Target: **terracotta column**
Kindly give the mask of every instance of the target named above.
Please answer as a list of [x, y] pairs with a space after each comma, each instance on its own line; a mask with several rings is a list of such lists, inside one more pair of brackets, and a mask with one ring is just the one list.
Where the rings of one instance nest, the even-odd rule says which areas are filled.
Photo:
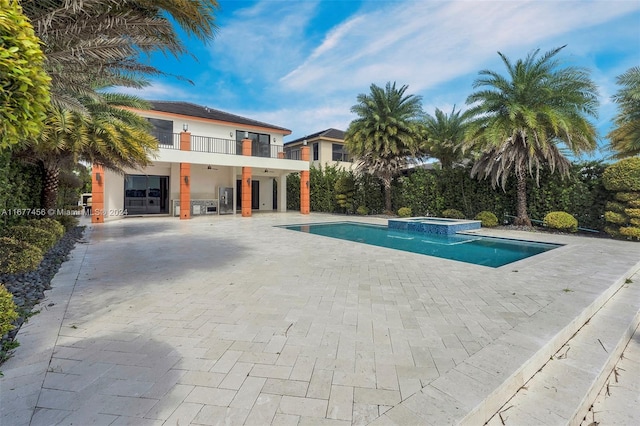
[[91, 223], [104, 223], [105, 214], [104, 205], [104, 188], [105, 180], [104, 167], [94, 164], [92, 168], [92, 200]]
[[[242, 217], [250, 217], [252, 212], [252, 187], [251, 183], [252, 171], [252, 167], [242, 167], [241, 190], [241, 213]], [[245, 156], [251, 156], [252, 152], [252, 141], [248, 138], [242, 140], [242, 154]]]
[[[310, 214], [310, 187], [309, 178], [310, 174], [309, 170], [303, 170], [300, 174], [300, 210], [301, 214]], [[304, 145], [301, 150], [301, 160], [308, 163], [310, 158], [310, 149], [308, 145]]]
[[[190, 190], [191, 180], [190, 171], [190, 163], [180, 163], [180, 219], [191, 219]], [[180, 150], [185, 151], [190, 151], [190, 139], [191, 133], [184, 131], [180, 133]]]

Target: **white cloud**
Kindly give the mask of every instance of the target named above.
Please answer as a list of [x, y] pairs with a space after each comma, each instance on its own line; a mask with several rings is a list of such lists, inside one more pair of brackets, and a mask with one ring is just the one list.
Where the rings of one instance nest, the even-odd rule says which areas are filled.
[[[365, 87], [372, 82], [396, 81], [408, 84], [417, 92], [466, 73], [477, 71], [480, 64], [494, 63], [497, 59], [496, 51], [503, 51], [509, 56], [521, 56], [544, 42], [579, 28], [589, 27], [639, 8], [635, 2], [576, 2], [525, 1], [499, 2], [491, 1], [423, 2], [386, 2], [382, 8], [353, 18], [332, 31], [325, 41], [299, 66], [281, 79], [281, 83], [291, 90], [303, 92], [319, 91], [330, 92]], [[555, 42], [554, 46], [543, 46], [543, 51], [560, 44]]]
[[253, 118], [265, 122], [286, 127], [292, 130], [292, 134], [286, 137], [286, 140], [292, 140], [303, 137], [309, 134], [330, 128], [334, 128], [345, 131], [353, 117], [350, 116], [349, 111], [351, 104], [340, 102], [334, 102], [326, 104], [304, 108], [288, 107], [266, 112], [248, 110], [235, 112], [240, 115]]
[[150, 84], [150, 85], [140, 89], [125, 87], [112, 87], [109, 91], [137, 96], [147, 100], [176, 100], [193, 98], [193, 94], [174, 85], [156, 81]]
[[297, 62], [302, 54], [299, 43], [305, 39], [304, 34], [308, 22], [313, 16], [318, 1], [291, 2], [281, 1], [262, 1], [248, 8], [239, 9], [225, 21], [223, 30], [219, 33], [211, 47], [212, 67], [223, 71], [230, 72], [248, 81], [253, 79], [268, 80], [277, 78], [291, 63]]

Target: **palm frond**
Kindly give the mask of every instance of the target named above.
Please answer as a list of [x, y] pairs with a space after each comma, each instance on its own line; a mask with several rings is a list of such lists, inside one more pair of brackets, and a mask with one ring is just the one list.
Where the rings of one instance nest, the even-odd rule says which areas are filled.
[[143, 64], [138, 58], [140, 54], [161, 51], [177, 56], [188, 53], [173, 25], [179, 25], [186, 33], [207, 41], [216, 34], [215, 15], [219, 6], [215, 0], [22, 0], [23, 11], [29, 16], [36, 33], [44, 43], [45, 67], [52, 80], [52, 101], [57, 105], [85, 112], [79, 104], [71, 101], [68, 96], [84, 96], [95, 83], [134, 87], [144, 84], [145, 76], [166, 75], [156, 68]]
[[614, 153], [613, 157], [619, 159], [631, 156], [640, 155], [640, 67], [632, 67], [617, 78], [617, 83], [621, 86], [618, 91], [613, 97], [614, 102], [618, 105], [618, 111], [615, 118], [615, 127], [611, 130], [607, 136], [610, 142], [610, 146]]

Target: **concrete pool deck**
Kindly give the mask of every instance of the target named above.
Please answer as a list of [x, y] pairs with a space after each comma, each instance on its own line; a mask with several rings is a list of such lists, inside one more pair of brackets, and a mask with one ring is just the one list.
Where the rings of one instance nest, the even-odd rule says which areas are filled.
[[[491, 419], [562, 348], [588, 321], [595, 326], [597, 312], [619, 326], [621, 337], [632, 329], [640, 304], [640, 284], [640, 244], [575, 236], [483, 230], [482, 234], [566, 244], [562, 247], [496, 269], [285, 230], [274, 225], [344, 220], [344, 216], [266, 213], [247, 218], [236, 216], [205, 216], [186, 221], [169, 218], [134, 218], [88, 227], [84, 243], [80, 243], [58, 273], [38, 313], [18, 332], [19, 349], [0, 369], [1, 425], [102, 424], [118, 425], [311, 424], [481, 424]], [[544, 424], [521, 403], [522, 417], [511, 414], [506, 424]], [[585, 340], [599, 340], [609, 355], [618, 336], [610, 328]], [[572, 423], [558, 414], [568, 404], [561, 401], [549, 410], [558, 424]], [[577, 362], [572, 356], [582, 344], [577, 344], [560, 359]], [[346, 218], [385, 225], [383, 218]], [[631, 412], [632, 419], [640, 420], [640, 414]], [[543, 402], [533, 401], [540, 411]]]

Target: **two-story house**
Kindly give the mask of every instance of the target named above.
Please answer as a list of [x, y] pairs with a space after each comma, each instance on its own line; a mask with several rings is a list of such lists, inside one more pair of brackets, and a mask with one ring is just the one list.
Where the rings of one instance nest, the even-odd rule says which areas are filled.
[[334, 128], [330, 128], [292, 141], [285, 142], [284, 148], [287, 158], [300, 158], [300, 150], [306, 143], [310, 150], [310, 164], [317, 168], [328, 165], [337, 166], [348, 170], [355, 167], [350, 156], [346, 150], [344, 140], [345, 132]]
[[[134, 110], [139, 114], [148, 119], [153, 126], [153, 133], [159, 141], [158, 154], [151, 165], [141, 170], [129, 169], [123, 175], [106, 170], [95, 164], [93, 168], [92, 197], [93, 206], [92, 221], [96, 222], [134, 215], [169, 215], [187, 219], [195, 215], [212, 214], [234, 214], [240, 210], [243, 216], [250, 216], [252, 211], [286, 211], [286, 178], [288, 174], [301, 172], [301, 177], [308, 179], [309, 161], [285, 158], [283, 138], [292, 132], [288, 129], [214, 109], [185, 102], [153, 101], [151, 110]], [[308, 191], [301, 190], [301, 212], [308, 213], [304, 198], [308, 196]]]

